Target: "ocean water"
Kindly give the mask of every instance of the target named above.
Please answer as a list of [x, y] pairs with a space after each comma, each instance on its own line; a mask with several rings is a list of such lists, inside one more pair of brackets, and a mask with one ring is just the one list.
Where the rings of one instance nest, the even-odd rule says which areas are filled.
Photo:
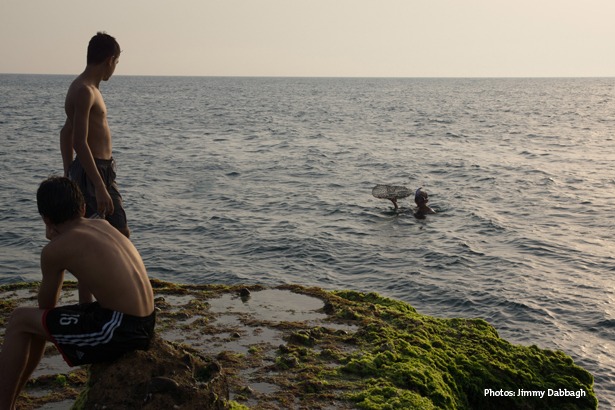
[[[257, 283], [267, 285], [294, 283], [331, 289], [373, 291], [411, 303], [422, 313], [444, 317], [482, 317], [495, 326], [502, 337], [516, 343], [563, 350], [594, 375], [601, 408], [615, 408], [615, 245], [612, 237], [615, 214], [615, 79], [367, 79], [135, 77], [115, 76], [101, 87], [109, 112], [120, 185], [134, 240], [153, 278], [184, 283]], [[48, 175], [62, 173], [58, 133], [64, 122], [63, 98], [73, 76], [0, 75], [0, 284], [39, 279], [39, 254], [46, 241], [34, 198], [37, 184]], [[412, 200], [400, 199], [401, 211], [393, 213], [390, 202], [370, 196], [373, 185], [388, 184], [422, 187], [430, 194], [430, 204], [438, 213], [419, 221], [412, 216]]]

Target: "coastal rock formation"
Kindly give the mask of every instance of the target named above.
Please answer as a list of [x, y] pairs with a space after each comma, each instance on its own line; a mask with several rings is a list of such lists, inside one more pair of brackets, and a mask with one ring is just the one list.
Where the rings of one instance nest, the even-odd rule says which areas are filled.
[[[152, 352], [136, 352], [113, 364], [92, 366], [89, 374], [83, 369], [70, 369], [62, 363], [54, 347], [49, 347], [42, 362], [18, 403], [22, 410], [38, 409], [45, 403], [75, 404], [75, 408], [175, 408], [190, 409], [195, 400], [213, 404], [210, 408], [325, 409], [546, 409], [596, 409], [598, 402], [593, 389], [593, 377], [563, 352], [512, 344], [500, 337], [494, 327], [480, 319], [441, 319], [420, 314], [409, 304], [376, 294], [351, 291], [333, 291], [289, 285], [272, 289], [260, 286], [182, 285], [153, 280], [156, 297], [158, 339]], [[14, 306], [36, 303], [36, 283], [0, 287], [0, 328]], [[65, 287], [62, 303], [69, 303], [77, 290], [69, 282]], [[131, 400], [135, 407], [122, 407]], [[162, 407], [152, 407], [159, 399]], [[228, 381], [228, 391], [222, 381]]]
[[196, 352], [177, 347], [157, 337], [148, 351], [138, 351], [130, 353], [111, 363], [102, 363], [94, 364], [89, 367], [89, 379], [73, 407], [74, 410], [103, 409], [132, 410], [136, 409], [153, 410], [167, 410], [176, 408], [202, 410], [217, 410], [227, 408], [228, 394], [228, 387], [218, 363], [202, 356]]

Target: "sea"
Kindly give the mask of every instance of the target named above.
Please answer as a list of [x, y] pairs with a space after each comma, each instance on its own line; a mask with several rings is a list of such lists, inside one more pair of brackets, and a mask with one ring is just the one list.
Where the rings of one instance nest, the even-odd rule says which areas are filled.
[[[258, 78], [236, 77], [147, 77], [117, 75], [101, 84], [113, 136], [118, 178], [134, 242], [142, 254], [151, 278], [191, 284], [296, 284], [376, 293], [410, 303], [421, 313], [446, 318], [484, 318], [509, 342], [561, 350], [593, 374], [600, 408], [615, 408], [615, 104], [615, 78]], [[46, 240], [34, 197], [38, 185], [46, 176], [63, 174], [58, 135], [65, 120], [63, 101], [73, 76], [1, 74], [0, 85], [0, 284], [40, 280], [39, 254]], [[413, 191], [423, 186], [436, 213], [416, 220], [412, 197], [400, 199], [397, 213], [389, 201], [372, 197], [371, 190], [377, 184], [403, 185]]]

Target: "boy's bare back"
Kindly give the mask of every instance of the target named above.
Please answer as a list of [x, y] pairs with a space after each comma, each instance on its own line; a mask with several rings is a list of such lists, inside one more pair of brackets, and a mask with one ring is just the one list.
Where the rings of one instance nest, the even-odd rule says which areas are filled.
[[59, 227], [59, 231], [49, 232], [50, 242], [42, 251], [41, 264], [43, 275], [43, 283], [47, 281], [52, 288], [57, 281], [62, 281], [64, 268], [69, 271], [79, 280], [80, 286], [85, 286], [103, 307], [135, 316], [148, 316], [153, 310], [153, 292], [142, 260], [133, 243], [104, 220], [94, 220], [83, 218], [77, 218]]

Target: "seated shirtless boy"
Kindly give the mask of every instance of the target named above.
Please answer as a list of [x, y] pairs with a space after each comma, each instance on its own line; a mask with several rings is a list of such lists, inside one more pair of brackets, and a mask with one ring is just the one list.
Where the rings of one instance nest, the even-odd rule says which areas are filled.
[[[18, 307], [10, 314], [0, 357], [0, 410], [11, 410], [15, 408], [16, 399], [43, 356], [46, 340], [54, 343], [70, 366], [113, 360], [127, 352], [138, 349], [147, 349], [154, 332], [155, 318], [152, 287], [140, 255], [131, 242], [105, 220], [84, 218], [85, 207], [83, 196], [77, 186], [67, 178], [52, 177], [42, 183], [37, 192], [38, 208], [46, 227], [46, 236], [50, 241], [43, 249], [41, 255], [42, 279], [38, 294], [38, 307]], [[81, 288], [91, 293], [97, 302], [68, 306], [56, 306], [61, 292], [65, 270], [69, 270], [76, 278]]]

